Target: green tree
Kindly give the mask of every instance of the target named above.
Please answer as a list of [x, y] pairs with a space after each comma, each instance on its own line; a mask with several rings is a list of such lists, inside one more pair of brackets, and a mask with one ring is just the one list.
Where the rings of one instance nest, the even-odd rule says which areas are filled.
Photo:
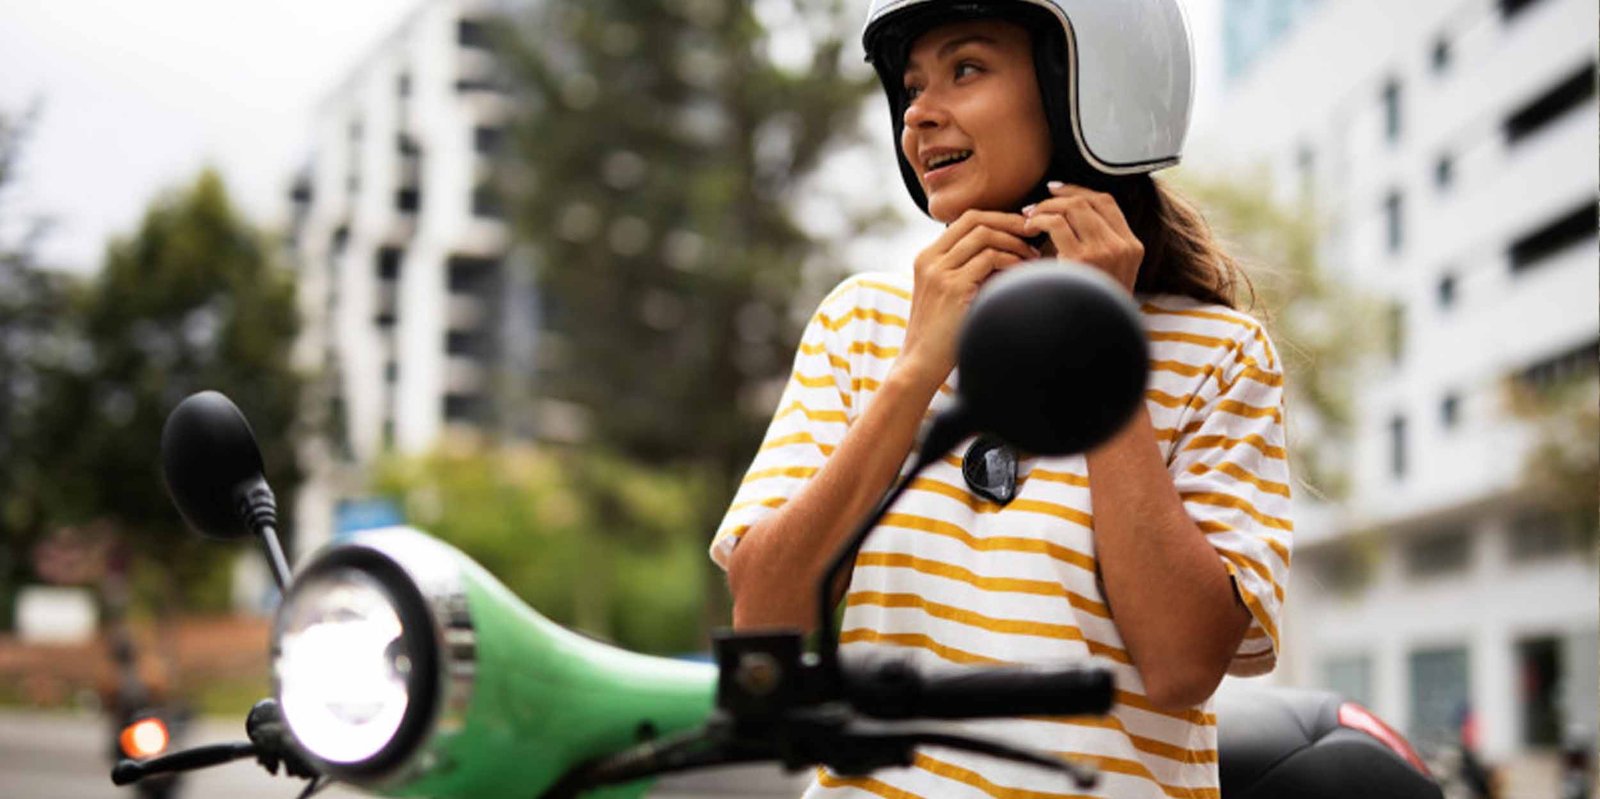
[[12, 600], [18, 585], [31, 578], [30, 552], [48, 529], [47, 495], [52, 482], [48, 466], [54, 444], [39, 432], [39, 418], [47, 405], [47, 386], [54, 373], [75, 354], [66, 321], [72, 286], [69, 275], [40, 268], [36, 261], [36, 248], [49, 228], [47, 219], [23, 215], [15, 209], [17, 179], [26, 141], [39, 116], [38, 105], [20, 113], [0, 110], [0, 628], [13, 624]]
[[[773, 56], [778, 44], [751, 4], [729, 0], [598, 0], [544, 4], [506, 28], [506, 63], [525, 114], [516, 122], [509, 182], [517, 233], [533, 265], [546, 307], [547, 352], [560, 353], [541, 373], [539, 391], [587, 410], [589, 441], [649, 463], [693, 463], [715, 475], [727, 490], [752, 453], [771, 410], [765, 388], [785, 373], [797, 333], [791, 309], [819, 298], [801, 295], [804, 266], [826, 267], [829, 249], [795, 217], [796, 190], [830, 150], [857, 139], [861, 102], [873, 85], [853, 45], [859, 7], [836, 0], [803, 0], [758, 4], [770, 18], [785, 18], [786, 67]], [[709, 498], [706, 519], [722, 511], [723, 495]], [[869, 226], [879, 219], [864, 215], [846, 225]]]
[[[696, 511], [703, 544], [720, 517], [768, 421], [798, 333], [797, 306], [809, 310], [842, 271], [827, 240], [795, 210], [800, 189], [828, 154], [859, 139], [862, 102], [875, 85], [857, 50], [860, 6], [843, 0], [597, 0], [581, 3], [539, 3], [500, 28], [505, 70], [523, 113], [513, 122], [502, 184], [519, 248], [531, 265], [545, 307], [537, 392], [542, 406], [577, 409], [586, 446], [599, 446], [624, 458], [703, 474], [711, 486]], [[706, 626], [727, 623], [726, 595], [719, 573], [701, 556]], [[869, 230], [889, 218], [882, 210], [838, 213], [830, 231], [841, 239]]]
[[[291, 272], [274, 265], [269, 244], [231, 205], [222, 178], [208, 169], [189, 186], [154, 200], [135, 235], [112, 242], [102, 268], [73, 309], [86, 358], [55, 384], [41, 428], [57, 450], [52, 482], [58, 524], [94, 524], [112, 530], [136, 558], [144, 585], [170, 595], [159, 599], [214, 605], [226, 596], [229, 572], [220, 565], [225, 548], [198, 540], [186, 530], [164, 490], [159, 465], [159, 439], [167, 413], [187, 394], [216, 388], [232, 397], [250, 419], [268, 467], [267, 477], [281, 498], [291, 497], [300, 478], [291, 437], [302, 380], [290, 366], [289, 353], [299, 327]], [[287, 517], [287, 501], [280, 499], [280, 517]]]
[[1525, 426], [1533, 442], [1523, 457], [1520, 486], [1529, 501], [1547, 514], [1550, 523], [1570, 531], [1591, 556], [1600, 537], [1600, 507], [1596, 493], [1600, 483], [1600, 449], [1594, 445], [1600, 440], [1600, 386], [1591, 370], [1541, 386], [1525, 378], [1511, 378], [1506, 384], [1507, 405], [1513, 418]]
[[375, 490], [400, 502], [408, 519], [466, 552], [545, 617], [640, 652], [675, 653], [697, 648], [701, 641], [702, 588], [698, 563], [704, 559], [703, 541], [695, 525], [707, 489], [703, 482], [679, 473], [645, 467], [593, 452], [556, 452], [521, 447], [489, 448], [473, 445], [443, 448], [422, 457], [389, 459], [376, 469]]
[[1358, 366], [1378, 343], [1380, 313], [1376, 301], [1331, 273], [1320, 257], [1322, 232], [1313, 206], [1308, 202], [1289, 205], [1274, 200], [1266, 177], [1229, 177], [1179, 172], [1175, 181], [1204, 213], [1230, 253], [1240, 259], [1251, 278], [1254, 296], [1241, 297], [1268, 324], [1285, 366], [1291, 460], [1298, 484], [1327, 499], [1337, 500], [1348, 494], [1349, 442], [1353, 427], [1353, 394]]

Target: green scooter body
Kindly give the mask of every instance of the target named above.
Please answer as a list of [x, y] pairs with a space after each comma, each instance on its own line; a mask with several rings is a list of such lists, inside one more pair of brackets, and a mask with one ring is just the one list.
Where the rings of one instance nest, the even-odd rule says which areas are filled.
[[[370, 779], [344, 779], [359, 788], [383, 795], [474, 798], [538, 797], [572, 767], [596, 757], [615, 754], [653, 735], [665, 735], [703, 725], [714, 708], [717, 669], [710, 665], [636, 654], [586, 638], [540, 616], [479, 565], [455, 548], [413, 529], [390, 528], [361, 534], [333, 547], [382, 543], [382, 536], [403, 536], [406, 546], [452, 559], [471, 628], [470, 687], [464, 713], [436, 713], [428, 734], [398, 766]], [[618, 799], [643, 795], [650, 780], [590, 790], [585, 796]], [[449, 643], [445, 629], [435, 626], [434, 637], [442, 647]]]

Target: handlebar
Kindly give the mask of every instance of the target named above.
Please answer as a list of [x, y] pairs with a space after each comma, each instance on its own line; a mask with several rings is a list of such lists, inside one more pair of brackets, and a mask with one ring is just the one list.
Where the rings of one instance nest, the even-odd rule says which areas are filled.
[[115, 785], [121, 786], [130, 784], [144, 777], [164, 772], [192, 770], [221, 764], [235, 760], [255, 756], [257, 752], [255, 745], [243, 742], [202, 746], [143, 761], [124, 759], [115, 764], [112, 774], [112, 780]]
[[1108, 668], [1090, 665], [1024, 665], [965, 669], [943, 673], [923, 673], [907, 660], [887, 659], [873, 662], [849, 662], [842, 664], [845, 696], [860, 713], [881, 719], [955, 719], [992, 718], [1029, 715], [1098, 715], [1108, 713], [1114, 702], [1114, 677]]

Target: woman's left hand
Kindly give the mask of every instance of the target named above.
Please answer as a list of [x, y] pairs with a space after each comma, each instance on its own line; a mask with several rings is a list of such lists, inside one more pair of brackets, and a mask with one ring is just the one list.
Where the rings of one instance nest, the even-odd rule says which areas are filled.
[[1053, 196], [1023, 210], [1026, 234], [1047, 233], [1057, 257], [1083, 262], [1104, 271], [1132, 293], [1144, 255], [1144, 246], [1132, 233], [1119, 207], [1111, 195], [1082, 187], [1052, 181], [1049, 186]]

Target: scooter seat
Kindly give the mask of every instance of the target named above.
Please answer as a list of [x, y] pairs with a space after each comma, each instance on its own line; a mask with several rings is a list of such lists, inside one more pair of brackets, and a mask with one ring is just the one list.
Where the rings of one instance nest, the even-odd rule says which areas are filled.
[[1219, 765], [1221, 794], [1224, 799], [1346, 799], [1351, 796], [1372, 799], [1419, 799], [1443, 796], [1433, 779], [1420, 773], [1387, 745], [1367, 733], [1340, 725], [1339, 709], [1345, 700], [1337, 694], [1323, 691], [1275, 688], [1232, 690], [1218, 695], [1214, 707], [1218, 720]]

